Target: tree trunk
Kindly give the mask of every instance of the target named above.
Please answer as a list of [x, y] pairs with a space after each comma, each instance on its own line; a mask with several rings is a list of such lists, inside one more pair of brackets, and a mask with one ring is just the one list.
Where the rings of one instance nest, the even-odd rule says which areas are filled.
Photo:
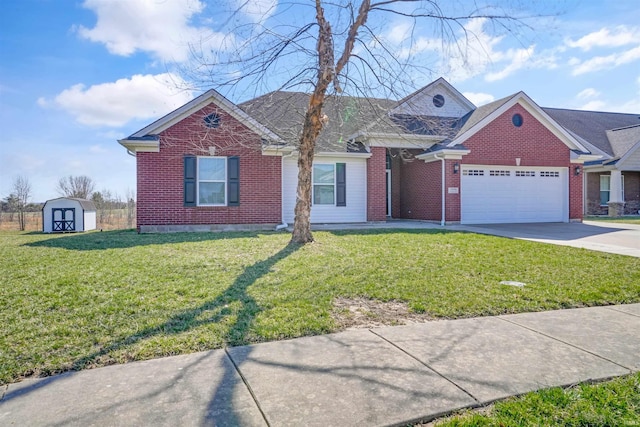
[[319, 28], [319, 32], [317, 44], [318, 62], [318, 73], [315, 88], [310, 98], [306, 114], [299, 146], [298, 169], [299, 167], [294, 226], [291, 242], [303, 244], [313, 241], [310, 224], [312, 179], [312, 170], [315, 145], [323, 126], [323, 116], [322, 109], [327, 89], [334, 78], [334, 52], [332, 34], [330, 24], [326, 21], [320, 0], [316, 0], [316, 18]]
[[291, 242], [303, 244], [313, 241], [310, 223], [313, 161], [316, 141], [326, 121], [322, 110], [328, 86], [333, 82], [337, 92], [341, 91], [336, 76], [342, 69], [350, 57], [358, 30], [366, 21], [370, 7], [370, 0], [364, 0], [361, 4], [357, 18], [350, 28], [343, 53], [336, 66], [334, 59], [334, 50], [332, 30], [330, 24], [326, 21], [320, 0], [316, 0], [316, 18], [319, 29], [319, 33], [317, 45], [318, 61], [318, 75], [313, 94], [311, 95], [300, 140], [298, 163], [299, 172], [298, 177], [297, 194], [294, 225]]

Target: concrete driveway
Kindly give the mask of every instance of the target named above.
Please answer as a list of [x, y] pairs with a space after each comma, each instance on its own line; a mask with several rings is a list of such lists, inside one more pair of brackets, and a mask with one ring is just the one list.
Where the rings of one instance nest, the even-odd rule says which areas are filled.
[[447, 229], [457, 229], [479, 233], [541, 242], [575, 247], [617, 254], [640, 257], [640, 226], [629, 224], [617, 224], [601, 222], [587, 221], [581, 223], [541, 223], [519, 224], [493, 224], [448, 226]]

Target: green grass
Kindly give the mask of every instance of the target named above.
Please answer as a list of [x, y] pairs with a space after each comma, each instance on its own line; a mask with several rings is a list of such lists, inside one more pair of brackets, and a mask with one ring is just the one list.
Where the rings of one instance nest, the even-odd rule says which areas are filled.
[[640, 215], [636, 215], [634, 216], [627, 216], [612, 218], [613, 217], [590, 216], [584, 218], [585, 221], [592, 221], [609, 222], [620, 223], [633, 224], [640, 225]]
[[556, 388], [530, 393], [518, 398], [513, 398], [497, 403], [483, 413], [470, 410], [433, 424], [438, 427], [479, 427], [526, 426], [640, 426], [640, 373], [597, 384], [583, 384], [566, 389]]
[[[102, 232], [70, 235], [0, 232], [0, 383], [13, 382], [30, 375], [46, 375], [64, 371], [250, 343], [331, 332], [338, 328], [331, 316], [332, 300], [337, 297], [361, 297], [406, 301], [411, 308], [444, 319], [640, 301], [640, 259], [566, 247], [466, 233], [431, 230], [374, 230], [353, 232], [316, 232], [316, 243], [300, 247], [288, 245], [288, 233], [183, 233], [138, 236], [134, 231]], [[499, 284], [503, 279], [527, 283], [523, 289]]]

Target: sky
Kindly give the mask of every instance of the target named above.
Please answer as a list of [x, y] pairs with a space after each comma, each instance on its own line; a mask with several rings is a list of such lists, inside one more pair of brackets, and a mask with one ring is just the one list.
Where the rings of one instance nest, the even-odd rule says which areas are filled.
[[[28, 177], [32, 187], [32, 201], [41, 202], [59, 196], [55, 188], [60, 177], [86, 175], [94, 180], [97, 190], [107, 190], [122, 197], [136, 189], [135, 161], [117, 141], [133, 133], [212, 87], [237, 103], [281, 87], [308, 58], [294, 55], [272, 65], [268, 79], [244, 79], [236, 87], [218, 86], [222, 80], [209, 80], [193, 73], [205, 62], [236, 60], [241, 52], [255, 52], [256, 46], [247, 42], [256, 27], [277, 30], [290, 29], [314, 19], [314, 11], [307, 0], [301, 5], [274, 0], [2, 0], [0, 15], [0, 199], [9, 196], [16, 176]], [[523, 25], [502, 27], [480, 17], [446, 29], [447, 39], [443, 43], [441, 31], [422, 21], [414, 22], [399, 14], [373, 13], [368, 22], [372, 35], [402, 62], [417, 65], [406, 73], [417, 89], [442, 76], [478, 106], [522, 90], [541, 106], [640, 114], [640, 3], [636, 0], [549, 0], [545, 1], [493, 0], [501, 9], [479, 9], [522, 18]], [[444, 12], [456, 15], [475, 5], [483, 6], [482, 0], [447, 0]], [[333, 21], [337, 47], [342, 45], [339, 36], [346, 21], [328, 7], [326, 16]], [[235, 67], [212, 75], [232, 78], [248, 74], [247, 68]], [[354, 49], [361, 56], [380, 47], [372, 40]], [[301, 39], [301, 44], [313, 47], [309, 39]]]

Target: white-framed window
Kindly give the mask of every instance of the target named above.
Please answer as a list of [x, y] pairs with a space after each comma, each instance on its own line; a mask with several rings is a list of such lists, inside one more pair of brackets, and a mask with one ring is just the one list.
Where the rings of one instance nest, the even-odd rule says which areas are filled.
[[608, 175], [600, 175], [600, 205], [607, 205], [610, 199], [610, 176]]
[[335, 185], [336, 181], [335, 172], [335, 164], [313, 164], [313, 205], [335, 205]]
[[[611, 180], [610, 182], [611, 176], [609, 175], [600, 175], [600, 206], [606, 206], [610, 199], [610, 188]], [[624, 201], [624, 176], [621, 177], [622, 183], [621, 181], [622, 189], [621, 187], [622, 197], [622, 201]]]
[[226, 206], [227, 180], [227, 157], [198, 157], [197, 172], [197, 196], [198, 206]]

